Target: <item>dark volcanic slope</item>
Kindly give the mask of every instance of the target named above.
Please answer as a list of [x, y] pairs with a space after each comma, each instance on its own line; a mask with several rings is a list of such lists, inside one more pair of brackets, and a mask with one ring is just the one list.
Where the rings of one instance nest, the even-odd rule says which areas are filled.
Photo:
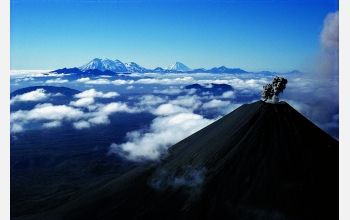
[[45, 217], [103, 219], [107, 218], [128, 219], [315, 219], [337, 219], [339, 215], [338, 209], [339, 187], [339, 142], [317, 127], [286, 103], [270, 104], [260, 101], [244, 105], [224, 117], [174, 145], [169, 150], [169, 155], [159, 163], [139, 167], [116, 179], [103, 183], [99, 186], [85, 191], [79, 199], [69, 201], [58, 209], [31, 217], [36, 218]]

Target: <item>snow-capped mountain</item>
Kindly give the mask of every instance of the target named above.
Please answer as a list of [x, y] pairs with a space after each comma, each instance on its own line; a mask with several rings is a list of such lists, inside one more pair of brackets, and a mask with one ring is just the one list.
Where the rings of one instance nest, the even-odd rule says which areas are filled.
[[[230, 74], [234, 74], [249, 73], [243, 69], [237, 68], [228, 68], [224, 66], [214, 67], [210, 69], [198, 68], [192, 70], [181, 62], [175, 62], [166, 68], [157, 67], [154, 69], [147, 69], [141, 66], [134, 62], [123, 63], [119, 60], [115, 60], [95, 58], [86, 64], [78, 68], [62, 69], [57, 70], [51, 72], [68, 73], [79, 73], [80, 70], [84, 73], [87, 71], [98, 70], [102, 72], [107, 71], [111, 71], [115, 73], [144, 73], [148, 72], [165, 73], [216, 73], [220, 74], [223, 73]], [[280, 73], [265, 71], [255, 72], [267, 75], [277, 75]], [[302, 73], [296, 69], [292, 71], [287, 73], [295, 74]], [[107, 73], [102, 73], [105, 75]]]
[[125, 67], [127, 68], [128, 72], [137, 73], [141, 73], [148, 72], [149, 70], [139, 65], [134, 62], [127, 62], [129, 63], [125, 63]]
[[82, 71], [85, 71], [91, 69], [97, 69], [101, 71], [109, 70], [115, 72], [128, 72], [128, 71], [125, 65], [120, 61], [116, 59], [116, 60], [105, 59], [95, 58], [86, 64], [78, 68]]
[[166, 68], [166, 70], [170, 70], [183, 71], [190, 71], [191, 69], [187, 67], [187, 66], [180, 62], [176, 62]]

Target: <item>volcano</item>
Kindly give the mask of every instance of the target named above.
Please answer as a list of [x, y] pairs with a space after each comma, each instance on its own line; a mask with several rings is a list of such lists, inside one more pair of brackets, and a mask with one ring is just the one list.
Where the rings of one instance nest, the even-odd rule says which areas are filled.
[[269, 103], [258, 101], [250, 104], [245, 104], [218, 120], [172, 146], [159, 161], [143, 164], [120, 176], [102, 182], [92, 188], [79, 192], [80, 196], [55, 209], [31, 217], [35, 219], [43, 218], [84, 219], [339, 219], [339, 142], [318, 127], [285, 102]]

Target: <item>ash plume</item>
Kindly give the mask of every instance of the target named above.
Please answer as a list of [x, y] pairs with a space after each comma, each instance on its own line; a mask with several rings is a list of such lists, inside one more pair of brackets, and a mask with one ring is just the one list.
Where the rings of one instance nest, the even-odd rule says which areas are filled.
[[263, 102], [264, 101], [270, 103], [275, 103], [279, 101], [278, 95], [286, 88], [287, 81], [288, 80], [282, 77], [277, 76], [273, 79], [272, 83], [269, 83], [263, 86], [263, 91], [261, 94]]

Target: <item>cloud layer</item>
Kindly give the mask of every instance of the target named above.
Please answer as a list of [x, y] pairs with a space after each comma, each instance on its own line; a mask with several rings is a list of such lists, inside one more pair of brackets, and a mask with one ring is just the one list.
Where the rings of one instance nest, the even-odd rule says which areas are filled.
[[[54, 105], [50, 102], [35, 105], [33, 109], [29, 110], [22, 110], [12, 111], [10, 115], [11, 131], [15, 133], [24, 131], [26, 126], [31, 123], [41, 123], [43, 128], [56, 128], [61, 126], [65, 123], [72, 123], [72, 126], [77, 129], [84, 129], [89, 128], [94, 125], [108, 124], [109, 122], [108, 115], [118, 112], [129, 112], [133, 113], [138, 111], [131, 108], [124, 103], [120, 102], [111, 102], [106, 104], [96, 103], [95, 98], [99, 98], [110, 99], [119, 96], [119, 94], [115, 92], [106, 92], [108, 93], [99, 92], [94, 89], [90, 89], [76, 95], [75, 96], [76, 100], [72, 100], [68, 105]], [[49, 97], [60, 95], [63, 94], [54, 94], [46, 93], [44, 89], [38, 89], [36, 90], [13, 97], [10, 101], [11, 104], [18, 102], [24, 102], [33, 101], [31, 102], [45, 101]]]
[[[121, 112], [129, 114], [150, 113], [156, 118], [145, 128], [135, 130], [127, 133], [124, 143], [110, 143], [110, 153], [115, 153], [133, 161], [156, 160], [162, 155], [166, 154], [166, 150], [175, 143], [204, 127], [243, 104], [259, 100], [264, 85], [272, 81], [275, 75], [267, 73], [221, 74], [198, 73], [194, 74], [160, 74], [156, 73], [130, 74], [127, 78], [98, 76], [93, 78], [87, 77], [78, 78], [68, 75], [59, 75], [29, 72], [13, 75], [11, 79], [11, 86], [43, 84], [57, 84], [82, 88], [84, 91], [76, 95], [67, 104], [55, 105], [49, 102], [49, 98], [63, 94], [51, 94], [41, 89], [13, 97], [10, 101], [12, 107], [14, 103], [27, 102], [41, 102], [31, 109], [11, 111], [11, 133], [24, 132], [28, 124], [33, 123], [40, 124], [42, 129], [54, 129], [67, 124], [78, 130], [90, 128], [94, 126], [102, 126], [110, 123], [110, 115]], [[281, 73], [280, 76], [288, 80], [285, 91], [279, 95], [280, 101], [286, 101], [307, 118], [337, 139], [339, 134], [339, 12], [329, 13], [324, 22], [324, 26], [319, 38], [320, 44], [320, 49], [311, 68], [311, 74], [301, 73]], [[219, 94], [208, 91], [200, 93], [195, 89], [184, 89], [184, 86], [193, 84], [206, 85], [209, 89], [213, 83], [230, 85], [233, 89]], [[180, 186], [189, 185], [186, 179], [169, 174], [174, 177], [170, 182], [160, 178], [160, 183], [154, 182], [155, 185]], [[121, 94], [126, 97], [121, 98]]]

